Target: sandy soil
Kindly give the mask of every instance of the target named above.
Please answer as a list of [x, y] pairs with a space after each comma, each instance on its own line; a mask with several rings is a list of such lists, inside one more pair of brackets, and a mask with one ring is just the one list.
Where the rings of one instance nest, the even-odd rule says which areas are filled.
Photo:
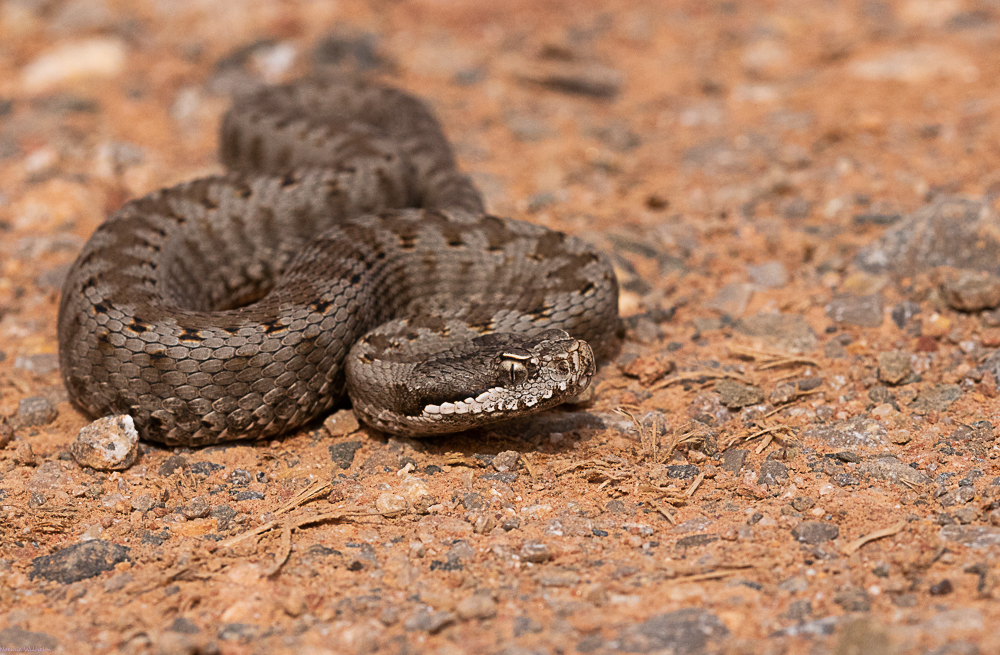
[[[1000, 534], [1000, 479], [993, 425], [1000, 426], [994, 353], [1000, 344], [1000, 223], [992, 213], [1000, 193], [1000, 5], [994, 0], [803, 2], [541, 1], [7, 0], [0, 5], [0, 417], [0, 571], [0, 647], [79, 653], [617, 653], [983, 653], [1000, 651], [995, 600]], [[139, 462], [119, 473], [80, 467], [68, 448], [89, 419], [70, 406], [58, 372], [55, 319], [64, 272], [94, 228], [126, 199], [216, 171], [216, 125], [234, 93], [314, 72], [367, 74], [412, 91], [431, 103], [492, 210], [583, 236], [610, 252], [618, 266], [626, 337], [619, 357], [603, 367], [586, 402], [497, 430], [424, 441], [397, 440], [353, 424], [348, 409], [329, 422], [279, 440], [189, 450], [142, 444]]]

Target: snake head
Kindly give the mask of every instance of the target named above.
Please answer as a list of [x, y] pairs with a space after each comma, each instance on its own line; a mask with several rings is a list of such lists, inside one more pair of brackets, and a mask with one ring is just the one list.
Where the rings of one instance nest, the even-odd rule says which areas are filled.
[[[389, 345], [369, 357], [351, 357], [348, 366], [348, 381], [356, 414], [374, 427], [398, 434], [418, 436], [459, 432], [526, 415], [561, 403], [583, 392], [596, 372], [595, 358], [589, 345], [557, 328], [531, 333], [497, 333], [463, 339], [434, 354], [423, 356], [418, 363], [391, 362], [395, 349]], [[364, 384], [368, 378], [392, 379], [391, 390]], [[374, 351], [370, 344], [362, 346]]]
[[455, 373], [446, 379], [434, 375], [440, 384], [428, 385], [418, 403], [420, 423], [425, 427], [442, 427], [441, 432], [458, 431], [528, 414], [561, 403], [585, 390], [596, 370], [593, 352], [586, 342], [572, 338], [562, 330], [551, 329], [534, 334], [503, 333], [487, 335], [473, 339], [469, 349], [465, 349], [460, 359], [436, 360], [437, 364], [445, 365]]

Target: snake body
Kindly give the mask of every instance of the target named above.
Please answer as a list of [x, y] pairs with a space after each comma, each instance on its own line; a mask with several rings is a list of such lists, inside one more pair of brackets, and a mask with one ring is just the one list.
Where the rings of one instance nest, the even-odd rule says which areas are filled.
[[264, 89], [237, 102], [222, 121], [220, 152], [228, 174], [191, 181], [128, 202], [97, 228], [67, 275], [59, 312], [58, 331], [61, 371], [72, 401], [89, 415], [130, 414], [143, 437], [173, 445], [202, 445], [236, 439], [272, 437], [292, 430], [332, 409], [347, 389], [358, 417], [378, 429], [413, 437], [454, 432], [550, 407], [584, 390], [595, 371], [595, 353], [607, 348], [617, 327], [617, 285], [611, 265], [599, 252], [575, 237], [520, 221], [485, 214], [479, 192], [456, 168], [452, 152], [435, 118], [422, 102], [398, 90], [378, 85], [309, 80]]

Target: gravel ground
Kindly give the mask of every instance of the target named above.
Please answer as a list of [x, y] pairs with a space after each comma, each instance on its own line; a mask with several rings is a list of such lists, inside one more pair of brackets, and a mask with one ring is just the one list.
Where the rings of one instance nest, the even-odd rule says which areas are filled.
[[[6, 0], [0, 9], [0, 648], [79, 653], [528, 653], [964, 654], [998, 652], [1000, 524], [998, 447], [1000, 356], [1000, 4], [995, 0], [921, 0], [837, 2], [563, 1]], [[128, 421], [111, 421], [76, 439], [90, 421], [69, 404], [58, 373], [55, 317], [65, 271], [94, 228], [126, 199], [220, 170], [215, 154], [217, 122], [235, 94], [309, 73], [367, 75], [410, 90], [431, 103], [492, 210], [584, 236], [612, 254], [621, 281], [625, 337], [619, 356], [603, 366], [585, 402], [488, 431], [421, 441], [390, 438], [358, 425], [349, 409], [284, 440], [172, 450], [130, 439]]]

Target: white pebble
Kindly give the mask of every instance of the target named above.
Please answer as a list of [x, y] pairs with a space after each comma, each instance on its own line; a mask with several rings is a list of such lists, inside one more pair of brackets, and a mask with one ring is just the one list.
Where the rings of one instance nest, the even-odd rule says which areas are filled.
[[97, 77], [108, 78], [119, 74], [124, 67], [126, 56], [126, 47], [121, 39], [113, 37], [97, 37], [55, 46], [46, 51], [24, 67], [21, 77], [25, 90], [30, 93], [42, 92], [57, 86], [66, 81], [77, 78]]

